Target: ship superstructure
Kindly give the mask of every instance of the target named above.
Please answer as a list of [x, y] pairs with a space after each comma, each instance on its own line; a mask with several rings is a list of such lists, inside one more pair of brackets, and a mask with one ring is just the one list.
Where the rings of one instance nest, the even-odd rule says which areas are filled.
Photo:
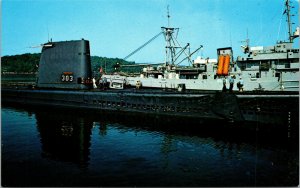
[[256, 89], [261, 90], [270, 90], [293, 91], [299, 91], [299, 49], [293, 48], [293, 40], [299, 36], [299, 26], [293, 34], [292, 31], [292, 27], [290, 11], [291, 6], [289, 0], [285, 0], [285, 9], [284, 13], [287, 17], [288, 35], [289, 36], [287, 41], [278, 41], [275, 45], [266, 47], [262, 46], [249, 47], [249, 39], [246, 39], [246, 45], [242, 46], [243, 50], [246, 55], [245, 57], [238, 57], [236, 63], [236, 68], [234, 72], [239, 74], [245, 79], [247, 86], [250, 90]]
[[249, 47], [249, 51], [247, 57], [238, 57], [236, 63], [236, 72], [245, 80], [247, 87], [251, 90], [255, 89], [260, 90], [283, 90], [287, 91], [292, 90], [299, 90], [299, 49], [292, 49], [292, 42], [278, 42], [275, 46], [265, 47], [261, 46], [259, 47]]

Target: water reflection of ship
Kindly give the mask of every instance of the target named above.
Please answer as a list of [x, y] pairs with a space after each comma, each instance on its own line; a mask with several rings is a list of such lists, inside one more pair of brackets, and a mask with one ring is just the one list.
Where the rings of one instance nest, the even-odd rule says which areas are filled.
[[[34, 110], [37, 122], [37, 128], [40, 134], [42, 149], [42, 156], [51, 160], [74, 163], [82, 169], [88, 169], [91, 152], [91, 144], [92, 130], [102, 138], [111, 139], [112, 131], [116, 137], [118, 150], [128, 152], [121, 146], [126, 145], [141, 147], [142, 143], [137, 143], [132, 139], [125, 139], [128, 132], [131, 137], [133, 132], [135, 136], [145, 136], [154, 134], [161, 138], [157, 140], [159, 145], [160, 163], [163, 171], [172, 171], [175, 165], [179, 168], [181, 173], [193, 173], [198, 171], [197, 167], [182, 163], [174, 164], [172, 155], [182, 152], [183, 147], [187, 147], [194, 151], [201, 151], [197, 157], [190, 157], [189, 160], [199, 160], [200, 163], [207, 160], [207, 150], [215, 150], [219, 152], [216, 155], [220, 154], [222, 158], [227, 158], [231, 161], [231, 158], [241, 159], [240, 154], [245, 151], [252, 153], [268, 147], [287, 149], [288, 145], [293, 152], [298, 145], [295, 141], [296, 137], [291, 140], [287, 139], [285, 131], [280, 134], [271, 133], [267, 138], [259, 132], [239, 132], [226, 129], [215, 131], [209, 126], [201, 125], [201, 131], [194, 132], [192, 128], [194, 123], [199, 131], [199, 123], [190, 121], [186, 121], [189, 127], [185, 129], [182, 127], [174, 127], [173, 121], [161, 121], [161, 119], [154, 119], [143, 117], [146, 119], [140, 120], [133, 117], [123, 116], [117, 113], [113, 114], [102, 114], [86, 113], [71, 111], [67, 114], [63, 114], [62, 110], [48, 110], [44, 112], [40, 112], [40, 110]], [[143, 158], [146, 162], [148, 157], [142, 156], [131, 156], [124, 153], [123, 161]], [[117, 168], [123, 168], [122, 165]], [[103, 151], [96, 151], [101, 153]]]
[[[270, 99], [266, 100], [261, 99], [256, 101], [256, 105], [252, 105], [245, 100], [241, 101], [245, 107], [240, 110], [250, 109], [252, 110], [246, 113], [250, 116], [258, 115], [259, 118], [264, 118], [264, 122], [248, 122], [228, 123], [222, 122], [221, 124], [218, 120], [202, 121], [197, 118], [190, 118], [188, 119], [174, 116], [170, 117], [164, 117], [153, 115], [143, 116], [130, 113], [115, 112], [109, 111], [87, 111], [68, 109], [70, 114], [66, 114], [64, 110], [54, 108], [49, 108], [49, 112], [39, 112], [42, 110], [33, 110], [36, 113], [38, 129], [40, 131], [42, 144], [46, 144], [46, 149], [55, 150], [55, 144], [62, 140], [74, 139], [79, 146], [71, 146], [75, 148], [89, 147], [91, 131], [92, 127], [98, 129], [98, 134], [104, 137], [107, 135], [111, 126], [116, 127], [120, 125], [119, 129], [133, 130], [156, 131], [163, 132], [166, 134], [178, 135], [199, 136], [203, 138], [211, 137], [220, 140], [240, 141], [248, 143], [252, 142], [256, 131], [261, 141], [270, 144], [280, 145], [285, 144], [286, 141], [290, 142], [297, 141], [299, 137], [299, 112], [298, 103], [291, 104], [294, 100], [281, 99], [281, 108], [275, 109], [270, 104], [277, 102]], [[277, 137], [276, 143], [270, 143], [270, 138]], [[84, 148], [84, 151], [88, 153], [89, 148]], [[277, 115], [275, 117], [271, 115], [275, 111]], [[58, 149], [62, 149], [60, 144]], [[48, 144], [47, 139], [51, 140]], [[56, 142], [52, 144], [51, 141]], [[293, 108], [287, 108], [291, 106]]]
[[[206, 169], [216, 169], [211, 174], [217, 173], [219, 175], [213, 177], [223, 178], [227, 170], [235, 175], [237, 180], [243, 179], [242, 184], [252, 186], [254, 175], [255, 160], [252, 160], [256, 152], [256, 148], [249, 144], [238, 141], [231, 142], [225, 139], [220, 140], [217, 138], [207, 138], [199, 136], [192, 136], [181, 134], [161, 132], [157, 126], [156, 131], [148, 131], [138, 126], [134, 127], [130, 126], [131, 123], [123, 124], [117, 117], [110, 121], [106, 116], [88, 116], [83, 113], [76, 113], [70, 112], [66, 114], [66, 118], [62, 119], [59, 111], [38, 112], [38, 110], [28, 112], [35, 115], [37, 122], [37, 129], [39, 130], [43, 152], [52, 157], [45, 158], [49, 165], [56, 164], [50, 160], [59, 160], [58, 166], [61, 166], [62, 158], [59, 153], [67, 147], [73, 147], [71, 158], [77, 158], [76, 164], [80, 164], [78, 158], [86, 158], [81, 160], [81, 164], [90, 165], [83, 170], [91, 175], [88, 179], [81, 169], [79, 173], [66, 174], [65, 185], [102, 186], [123, 185], [125, 184], [118, 184], [118, 180], [124, 181], [126, 186], [139, 185], [152, 185], [156, 186], [174, 183], [173, 186], [183, 185], [181, 183], [188, 185], [192, 182], [197, 186], [198, 181], [189, 181], [194, 179], [206, 181], [200, 185], [211, 186], [211, 176], [205, 176], [207, 173]], [[266, 185], [276, 176], [283, 182], [288, 182], [287, 177], [283, 172], [277, 172], [282, 167], [280, 163], [286, 163], [286, 153], [278, 153], [273, 147], [270, 151], [259, 142], [257, 150], [259, 157], [258, 163], [260, 169], [257, 174], [258, 178], [261, 175], [271, 177], [263, 182], [261, 178], [257, 182]], [[69, 142], [66, 144], [60, 143], [56, 146], [54, 142], [65, 141], [60, 137], [73, 138], [73, 144]], [[287, 172], [297, 172], [297, 163], [289, 165], [292, 170]], [[68, 166], [76, 160], [72, 159], [62, 160]], [[104, 139], [93, 139], [99, 133], [98, 138], [105, 137], [106, 141], [114, 140], [113, 144], [104, 141]], [[232, 186], [232, 176], [227, 174], [224, 178], [230, 181], [230, 182]], [[218, 180], [215, 185], [220, 185], [224, 186], [225, 182]], [[99, 140], [100, 148], [94, 146], [95, 140]], [[129, 179], [126, 173], [120, 173], [125, 169], [130, 172]], [[148, 141], [156, 144], [151, 146], [141, 141]], [[58, 185], [58, 180], [50, 179], [55, 183], [50, 185]], [[62, 127], [70, 124], [69, 128], [61, 130]], [[109, 155], [118, 152], [124, 152], [120, 155]], [[133, 172], [136, 166], [141, 172]], [[73, 119], [80, 122], [74, 126]], [[84, 153], [81, 157], [75, 156], [79, 153]], [[45, 165], [41, 165], [41, 170], [45, 170]], [[56, 165], [54, 165], [54, 173], [57, 173]], [[177, 177], [188, 177], [188, 179], [181, 179]], [[134, 139], [137, 134], [141, 139]], [[154, 154], [151, 148], [156, 149]], [[151, 169], [139, 167], [152, 167]], [[239, 177], [239, 172], [244, 173]], [[92, 148], [88, 142], [92, 142]], [[89, 154], [92, 161], [89, 162]], [[154, 182], [153, 177], [158, 178]], [[294, 178], [292, 182], [298, 182]], [[270, 141], [277, 141], [277, 138]], [[124, 144], [130, 147], [123, 147]], [[91, 128], [93, 133], [91, 138]], [[137, 150], [137, 152], [127, 152]], [[102, 158], [101, 155], [108, 156]], [[42, 177], [39, 182], [44, 180]], [[261, 163], [267, 163], [262, 166]], [[298, 175], [292, 175], [293, 178]], [[72, 113], [73, 118], [70, 117]], [[112, 161], [116, 163], [109, 163]], [[134, 178], [141, 178], [137, 180]]]
[[36, 112], [37, 128], [40, 134], [40, 138], [43, 152], [42, 155], [43, 157], [66, 162], [71, 162], [77, 164], [83, 168], [88, 165], [89, 157], [90, 139], [92, 123], [88, 119], [64, 114], [59, 115], [52, 112]]

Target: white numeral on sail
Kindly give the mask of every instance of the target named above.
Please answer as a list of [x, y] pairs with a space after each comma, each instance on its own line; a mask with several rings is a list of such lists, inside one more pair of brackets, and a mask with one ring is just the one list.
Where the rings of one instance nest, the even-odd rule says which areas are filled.
[[62, 74], [61, 77], [61, 81], [64, 82], [73, 82], [74, 78], [73, 75], [68, 75]]

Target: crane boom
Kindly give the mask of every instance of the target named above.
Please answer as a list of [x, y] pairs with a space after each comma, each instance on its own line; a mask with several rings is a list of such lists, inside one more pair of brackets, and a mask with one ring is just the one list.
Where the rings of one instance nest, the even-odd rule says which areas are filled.
[[150, 43], [164, 32], [161, 32], [159, 33], [153, 37], [145, 43], [132, 52], [124, 58], [122, 59], [124, 60], [128, 59], [130, 57], [143, 48]]

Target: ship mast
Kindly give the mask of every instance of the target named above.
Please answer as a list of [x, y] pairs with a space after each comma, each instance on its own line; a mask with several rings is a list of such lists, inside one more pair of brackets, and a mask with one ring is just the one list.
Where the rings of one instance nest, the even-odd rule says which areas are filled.
[[170, 27], [170, 19], [169, 8], [169, 4], [167, 7], [167, 13], [168, 23], [168, 27]]
[[169, 6], [167, 6], [167, 13], [168, 23], [168, 27], [161, 27], [162, 31], [164, 34], [166, 43], [165, 50], [166, 55], [165, 60], [165, 64], [166, 66], [170, 64], [173, 65], [174, 65], [176, 53], [176, 48], [181, 48], [176, 46], [174, 37], [173, 36], [174, 32], [176, 32], [178, 33], [179, 28], [176, 28], [170, 27], [170, 21]]
[[290, 11], [290, 7], [289, 3], [290, 4], [289, 0], [286, 0], [285, 4], [286, 8], [285, 12], [287, 13], [287, 18], [288, 30], [289, 38], [289, 42], [293, 42], [292, 27], [291, 20], [290, 16], [291, 18]]
[[[168, 27], [161, 27], [162, 31], [162, 33], [164, 33], [165, 40], [166, 42], [165, 51], [166, 55], [165, 60], [165, 66], [170, 65], [175, 65], [175, 63], [178, 59], [179, 57], [182, 53], [185, 54], [186, 57], [178, 63], [177, 64], [177, 65], [187, 59], [189, 63], [192, 63], [191, 56], [196, 52], [203, 47], [202, 45], [192, 53], [188, 52], [186, 52], [186, 49], [189, 49], [190, 45], [191, 44], [187, 43], [186, 46], [182, 47], [178, 41], [176, 40], [179, 30], [179, 28], [174, 28], [170, 26], [170, 20], [169, 7], [168, 5], [167, 9]], [[176, 33], [176, 37], [173, 36], [174, 33]], [[181, 49], [177, 52], [176, 51], [177, 49]]]

